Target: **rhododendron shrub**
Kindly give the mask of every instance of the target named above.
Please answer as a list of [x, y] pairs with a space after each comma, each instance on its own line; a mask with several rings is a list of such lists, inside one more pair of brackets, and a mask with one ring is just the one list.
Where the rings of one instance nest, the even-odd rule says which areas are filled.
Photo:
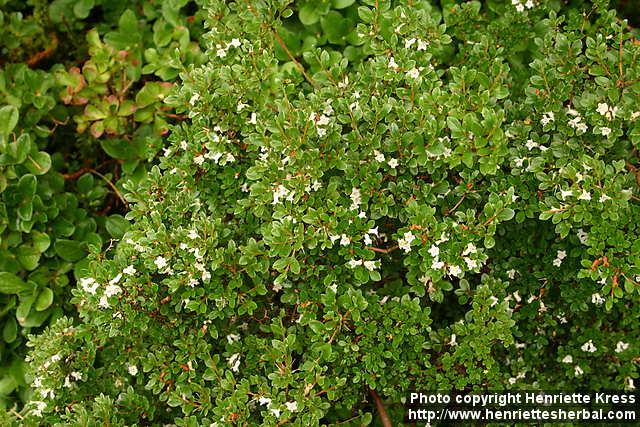
[[64, 318], [31, 341], [30, 372], [35, 391], [22, 416], [36, 421], [74, 424], [279, 425], [369, 424], [385, 414], [395, 423], [402, 421], [404, 403], [410, 390], [633, 390], [638, 375], [640, 263], [638, 183], [640, 47], [629, 28], [601, 1], [563, 9], [555, 1], [485, 2], [373, 1], [296, 2], [277, 0], [227, 2], [208, 1], [208, 63], [183, 73], [181, 85], [165, 101], [190, 118], [172, 129], [161, 158], [146, 180], [126, 185], [132, 225], [115, 247], [94, 251], [89, 269], [78, 269], [73, 301], [79, 309], [80, 322]]

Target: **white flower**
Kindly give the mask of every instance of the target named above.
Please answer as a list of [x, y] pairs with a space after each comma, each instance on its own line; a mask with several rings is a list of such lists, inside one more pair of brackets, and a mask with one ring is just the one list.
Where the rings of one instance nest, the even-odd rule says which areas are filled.
[[154, 261], [154, 263], [158, 269], [162, 269], [166, 267], [167, 267], [168, 264], [166, 259], [164, 257], [160, 256], [158, 256]]
[[398, 66], [395, 61], [394, 57], [392, 56], [389, 61], [388, 67], [393, 69], [397, 69], [398, 67]]
[[611, 121], [615, 116], [618, 110], [617, 106], [613, 108], [606, 103], [599, 103], [597, 108], [596, 111], [607, 118], [607, 119]]
[[603, 136], [608, 137], [611, 133], [611, 129], [607, 127], [602, 127], [601, 126], [600, 131], [602, 135]]
[[369, 229], [367, 233], [372, 234], [376, 236], [378, 236], [379, 235], [378, 228], [377, 226], [374, 228]]
[[415, 241], [415, 236], [410, 232], [405, 232], [403, 238], [402, 238], [398, 240], [398, 244], [399, 248], [405, 251], [405, 253], [411, 251], [411, 244], [414, 239]]
[[529, 9], [533, 8], [534, 6], [534, 4], [532, 0], [527, 0], [525, 4], [525, 7]]
[[129, 365], [128, 367], [128, 371], [130, 375], [135, 376], [137, 375], [138, 371], [138, 369], [136, 365]]
[[534, 148], [538, 147], [539, 146], [538, 143], [534, 142], [534, 141], [530, 139], [528, 140], [527, 140], [526, 144], [525, 144], [529, 151], [530, 151]]
[[342, 234], [340, 237], [340, 245], [345, 246], [349, 244], [350, 244], [351, 240], [346, 234]]
[[236, 334], [228, 334], [226, 337], [227, 340], [229, 344], [231, 344], [240, 340], [240, 336]]
[[122, 277], [122, 274], [120, 273], [117, 275], [112, 279], [109, 282], [110, 285], [114, 285], [118, 283]]
[[605, 301], [605, 299], [598, 293], [594, 293], [591, 298], [591, 302], [596, 305], [602, 305]]
[[639, 117], [640, 117], [640, 111], [634, 111], [636, 112], [632, 112], [632, 114], [630, 116], [630, 120], [634, 121], [635, 120]]
[[545, 126], [556, 119], [553, 112], [547, 112], [545, 114], [544, 112], [542, 119], [541, 118], [541, 123], [544, 127]]
[[250, 118], [251, 119], [247, 122], [250, 124], [255, 125], [257, 124], [257, 114], [254, 112], [252, 112]]
[[365, 234], [363, 238], [364, 244], [367, 245], [371, 245], [373, 242], [369, 234]]
[[270, 405], [272, 401], [271, 399], [267, 397], [261, 396], [258, 401], [259, 401], [260, 405]]
[[566, 199], [566, 197], [572, 196], [573, 194], [572, 190], [560, 190], [561, 194], [562, 201]]
[[616, 346], [615, 352], [618, 353], [620, 353], [628, 349], [630, 344], [619, 341]]
[[433, 259], [435, 260], [432, 263], [431, 268], [435, 270], [442, 269], [444, 266], [444, 262], [441, 261], [437, 259]]
[[195, 93], [190, 99], [189, 101], [190, 105], [194, 106], [196, 102], [200, 99], [200, 97], [199, 93]]
[[271, 408], [270, 411], [276, 418], [279, 418], [281, 413], [280, 409], [275, 408]]
[[356, 209], [361, 203], [361, 193], [359, 189], [357, 188], [353, 188], [350, 197], [352, 201], [352, 205], [351, 210], [354, 210], [354, 205]]
[[581, 346], [581, 350], [585, 352], [589, 352], [593, 353], [593, 352], [597, 351], [597, 349], [593, 343], [592, 340], [590, 340], [586, 342]]
[[609, 108], [609, 107], [607, 103], [599, 103], [597, 108], [596, 111], [602, 115], [604, 115], [608, 112]]
[[104, 293], [107, 298], [118, 294], [122, 292], [122, 289], [117, 285], [108, 285], [105, 289], [105, 293]]
[[134, 275], [137, 271], [132, 265], [130, 265], [123, 269], [123, 273], [130, 276]]
[[540, 302], [538, 311], [539, 313], [543, 313], [547, 311], [547, 309], [543, 301], [541, 299]]
[[583, 123], [579, 123], [577, 126], [577, 130], [579, 134], [581, 134], [586, 133], [588, 129], [587, 125]]
[[417, 42], [418, 42], [417, 49], [419, 51], [423, 51], [427, 49], [428, 43], [420, 39], [418, 39]]
[[363, 260], [359, 260], [351, 259], [348, 263], [348, 264], [351, 268], [355, 268], [355, 267], [363, 264]]
[[492, 307], [496, 305], [499, 301], [498, 298], [492, 295], [489, 299], [491, 300], [491, 304], [490, 306]]
[[407, 77], [414, 78], [412, 79], [417, 79], [420, 77], [420, 73], [418, 69], [415, 67], [410, 70], [406, 72]]
[[465, 249], [462, 253], [462, 256], [467, 256], [465, 255], [473, 254], [477, 252], [477, 250], [476, 246], [472, 243], [468, 243], [467, 247]]
[[453, 266], [449, 266], [449, 274], [454, 276], [456, 277], [458, 277], [462, 274], [462, 270], [459, 266], [455, 265], [451, 265]]
[[215, 151], [213, 152], [209, 151], [203, 156], [206, 158], [212, 160], [216, 163], [218, 163], [219, 159], [221, 158], [223, 153]]
[[45, 402], [41, 401], [30, 401], [29, 403], [34, 405], [35, 407], [31, 411], [32, 414], [37, 417], [42, 417], [42, 412], [46, 409], [47, 405]]
[[88, 293], [92, 294], [96, 294], [96, 290], [99, 286], [99, 283], [96, 282], [95, 279], [91, 278], [81, 278], [80, 280], [80, 284], [83, 290]]
[[338, 284], [334, 283], [331, 285], [327, 287], [332, 290], [335, 293], [337, 293], [337, 285]]
[[557, 253], [557, 255], [553, 262], [553, 265], [557, 267], [559, 267], [562, 263], [563, 260], [566, 256], [566, 252], [563, 250], [558, 250]]
[[106, 295], [102, 295], [99, 301], [99, 307], [102, 308], [108, 308], [110, 307], [107, 296]]
[[579, 115], [568, 121], [569, 126], [576, 128], [580, 125], [582, 119]]
[[278, 185], [273, 192], [273, 199], [272, 204], [276, 204], [281, 203], [280, 199], [288, 196], [290, 192], [286, 187], [282, 185]]
[[405, 40], [405, 48], [408, 49], [416, 42], [416, 39], [414, 38], [409, 39]]
[[235, 353], [227, 359], [228, 364], [233, 372], [237, 372], [239, 371], [240, 361], [240, 355], [239, 353]]
[[329, 124], [330, 122], [330, 118], [323, 114], [317, 119], [317, 125], [320, 126], [324, 126]]
[[453, 346], [457, 345], [456, 339], [456, 337], [457, 339], [456, 334], [452, 334], [450, 340], [449, 344], [451, 345], [449, 346]]
[[438, 246], [434, 245], [432, 245], [429, 249], [428, 251], [431, 256], [435, 258], [439, 256], [440, 250]]
[[625, 389], [631, 391], [635, 390], [635, 387], [633, 379], [630, 377], [626, 377], [625, 382]]
[[587, 241], [588, 237], [588, 233], [587, 233], [581, 228], [579, 229], [578, 229], [577, 233], [576, 233], [579, 240], [580, 240], [581, 244], [585, 244]]
[[572, 355], [566, 355], [562, 360], [562, 362], [568, 364], [573, 363], [573, 359]]
[[219, 58], [223, 58], [226, 57], [227, 53], [226, 49], [220, 48], [218, 48], [216, 53]]
[[599, 201], [601, 203], [603, 203], [607, 201], [607, 200], [611, 200], [611, 196], [610, 198], [607, 194], [604, 193], [600, 196]]
[[298, 409], [296, 400], [291, 402], [285, 402], [285, 405], [288, 410], [292, 412], [297, 412]]
[[516, 302], [520, 303], [521, 301], [521, 296], [519, 295], [519, 291], [515, 291], [513, 294], [513, 296], [516, 301]]
[[477, 260], [467, 257], [463, 257], [463, 259], [467, 265], [468, 269], [472, 270], [477, 268], [478, 267], [478, 263]]
[[524, 5], [523, 5], [519, 3], [515, 7], [518, 12], [523, 12], [525, 9]]
[[376, 269], [376, 262], [371, 260], [369, 261], [364, 261], [364, 266], [367, 270], [372, 271]]
[[398, 160], [394, 158], [392, 158], [387, 162], [388, 166], [394, 169], [398, 166]]
[[575, 376], [579, 376], [583, 374], [585, 372], [579, 367], [581, 366], [576, 365], [574, 369], [575, 375]]
[[229, 46], [231, 46], [236, 47], [236, 48], [241, 46], [241, 43], [239, 39], [235, 38], [233, 38], [229, 44]]
[[507, 276], [508, 274], [509, 279], [513, 280], [514, 279], [517, 272], [515, 269], [509, 269], [511, 270], [507, 271]]

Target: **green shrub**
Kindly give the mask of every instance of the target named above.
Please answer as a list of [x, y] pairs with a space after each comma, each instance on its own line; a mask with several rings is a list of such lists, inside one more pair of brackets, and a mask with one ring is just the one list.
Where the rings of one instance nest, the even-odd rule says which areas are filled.
[[[196, 3], [187, 1], [164, 2], [159, 11], [151, 1], [127, 2], [0, 1], [0, 51], [4, 67], [0, 72], [0, 304], [2, 339], [0, 346], [0, 407], [28, 400], [30, 392], [24, 377], [25, 335], [38, 331], [64, 314], [75, 317], [77, 309], [69, 302], [74, 269], [82, 272], [89, 246], [101, 248], [114, 243], [108, 239], [122, 237], [130, 223], [120, 214], [126, 213], [126, 201], [122, 200], [118, 179], [137, 180], [144, 179], [148, 160], [153, 159], [162, 145], [162, 136], [176, 116], [161, 100], [170, 89], [179, 71], [203, 60], [197, 39], [202, 31], [200, 13], [187, 15]], [[67, 49], [74, 52], [88, 51], [90, 57], [77, 66], [59, 62], [48, 70], [32, 70], [26, 66], [46, 68], [48, 62], [69, 59]], [[103, 20], [86, 34], [87, 43], [69, 43], [69, 38], [85, 39], [81, 32], [89, 23], [85, 21], [91, 11], [101, 13]], [[38, 38], [46, 34], [52, 39], [41, 43]]]
[[292, 2], [287, 0], [207, 1], [207, 63], [181, 75], [182, 83], [165, 101], [192, 120], [172, 127], [169, 145], [146, 179], [123, 184], [131, 210], [126, 217], [132, 224], [117, 246], [101, 252], [95, 245], [87, 270], [77, 272], [72, 302], [79, 308], [80, 323], [64, 317], [30, 341], [30, 372], [34, 393], [20, 414], [24, 422], [71, 425], [304, 425], [367, 424], [377, 417], [374, 396], [381, 396], [391, 419], [399, 424], [408, 390], [600, 389], [631, 390], [638, 375], [640, 243], [638, 236], [639, 46], [605, 1], [563, 8], [557, 1], [441, 2], [441, 8], [427, 1]]

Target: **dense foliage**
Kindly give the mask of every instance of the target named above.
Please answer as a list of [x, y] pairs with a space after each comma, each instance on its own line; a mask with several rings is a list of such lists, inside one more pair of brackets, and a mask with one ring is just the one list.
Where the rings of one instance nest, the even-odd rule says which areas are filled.
[[[0, 293], [2, 341], [0, 345], [0, 401], [7, 407], [18, 397], [18, 401], [27, 401], [31, 393], [24, 378], [25, 336], [64, 315], [76, 316], [77, 309], [70, 303], [70, 288], [76, 285], [71, 272], [85, 267], [89, 246], [108, 247], [111, 239], [121, 237], [129, 225], [123, 216], [127, 208], [118, 179], [140, 180], [144, 178], [150, 161], [161, 147], [170, 122], [180, 118], [161, 101], [169, 92], [180, 71], [205, 59], [199, 45], [203, 14], [189, 1], [163, 2], [161, 9], [152, 1], [37, 1], [29, 2], [0, 0], [0, 169]], [[102, 19], [100, 24], [90, 30], [86, 19]], [[186, 15], [190, 7], [196, 11], [195, 15]]]
[[[7, 94], [0, 115], [0, 290], [3, 300], [3, 395], [20, 389], [19, 398], [7, 402], [6, 422], [72, 425], [358, 425], [376, 423], [382, 411], [398, 424], [408, 390], [634, 390], [640, 359], [640, 157], [640, 46], [636, 31], [602, 0], [566, 4], [553, 0], [473, 1], [288, 0], [167, 2], [56, 1], [35, 3], [34, 11], [48, 10], [50, 22], [68, 22], [60, 39], [86, 33], [86, 58], [73, 65], [70, 51], [47, 71], [7, 63], [0, 76], [0, 92]], [[38, 37], [50, 29], [22, 16], [18, 6], [7, 1], [14, 37]], [[1, 46], [10, 61], [33, 59], [7, 36]], [[106, 22], [92, 29], [82, 20], [99, 12]], [[24, 338], [28, 333], [30, 350], [23, 370]]]

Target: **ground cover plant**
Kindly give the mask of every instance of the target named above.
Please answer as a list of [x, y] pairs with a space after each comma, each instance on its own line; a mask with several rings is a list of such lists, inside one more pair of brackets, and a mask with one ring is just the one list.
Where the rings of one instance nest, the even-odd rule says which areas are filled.
[[149, 161], [162, 146], [162, 137], [168, 130], [168, 123], [181, 119], [161, 101], [177, 77], [177, 72], [192, 63], [199, 63], [203, 57], [199, 45], [201, 18], [195, 3], [184, 1], [164, 2], [159, 10], [153, 2], [72, 2], [55, 0], [26, 2], [0, 1], [0, 190], [0, 293], [2, 341], [0, 345], [0, 403], [8, 408], [17, 403], [21, 408], [31, 393], [23, 370], [27, 336], [63, 315], [76, 316], [77, 309], [70, 303], [70, 288], [76, 284], [72, 272], [85, 264], [89, 246], [108, 247], [112, 239], [121, 237], [129, 224], [121, 215], [126, 213], [126, 202], [122, 197], [120, 179], [143, 179]]
[[[7, 372], [4, 423], [31, 425], [397, 425], [409, 390], [635, 390], [640, 359], [640, 255], [639, 222], [640, 76], [638, 32], [605, 1], [383, 1], [379, 0], [140, 2], [135, 7], [96, 1], [56, 1], [32, 5], [86, 36], [86, 55], [75, 68], [66, 57], [46, 70], [32, 70], [22, 63], [5, 65], [0, 87], [7, 100], [0, 110], [0, 212], [1, 290], [4, 300], [2, 359]], [[13, 34], [46, 34], [46, 28], [31, 30], [15, 4]], [[19, 52], [7, 41], [8, 60], [29, 62], [33, 52]], [[94, 13], [106, 21], [92, 29], [84, 20]], [[26, 363], [23, 337], [29, 335]]]

